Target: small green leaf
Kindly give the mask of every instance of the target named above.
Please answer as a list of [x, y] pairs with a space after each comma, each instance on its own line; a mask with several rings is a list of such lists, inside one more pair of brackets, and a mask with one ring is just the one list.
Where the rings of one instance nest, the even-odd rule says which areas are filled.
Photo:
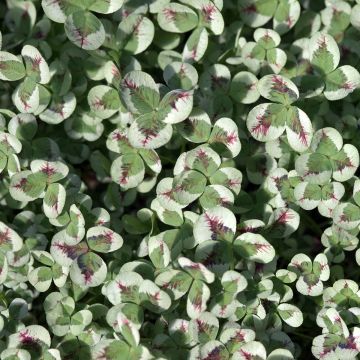
[[100, 21], [96, 16], [89, 12], [80, 10], [70, 14], [66, 19], [64, 25], [66, 34], [71, 42], [72, 42], [77, 46], [83, 49], [88, 50], [93, 50], [97, 49], [104, 43], [105, 39], [105, 30], [102, 23]]

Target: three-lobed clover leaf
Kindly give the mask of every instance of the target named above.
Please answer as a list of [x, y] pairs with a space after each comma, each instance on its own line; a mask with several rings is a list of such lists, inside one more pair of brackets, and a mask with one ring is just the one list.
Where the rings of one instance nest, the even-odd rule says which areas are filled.
[[55, 1], [49, 0], [43, 0], [41, 5], [48, 18], [57, 23], [63, 23], [66, 35], [72, 43], [85, 50], [94, 50], [99, 48], [105, 41], [105, 30], [102, 23], [92, 12], [103, 14], [109, 14], [119, 10], [123, 3], [123, 0], [112, 0], [108, 1], [98, 0], [94, 1], [88, 0], [82, 0], [76, 3], [66, 0]]
[[287, 139], [292, 149], [298, 152], [304, 152], [309, 148], [312, 137], [313, 128], [310, 120], [304, 111], [297, 107], [290, 104], [297, 100], [300, 95], [296, 86], [291, 80], [279, 75], [267, 75], [259, 80], [257, 85], [260, 95], [269, 100], [273, 101], [273, 103], [265, 103], [258, 105], [250, 111], [247, 117], [247, 127], [252, 136], [257, 140], [264, 142], [276, 140], [286, 131]]
[[86, 242], [82, 242], [85, 232], [84, 225], [80, 223], [72, 222], [67, 226], [67, 230], [62, 230], [53, 237], [51, 245], [50, 252], [58, 264], [66, 267], [70, 267], [70, 277], [77, 285], [94, 287], [102, 284], [106, 277], [107, 271], [107, 267], [104, 261], [97, 253], [107, 253], [115, 251], [122, 247], [123, 241], [121, 236], [108, 228], [101, 226], [97, 226], [89, 228], [86, 233]]
[[243, 21], [253, 28], [265, 25], [273, 17], [273, 28], [281, 34], [288, 32], [297, 22], [299, 19], [301, 10], [299, 2], [296, 0], [273, 0], [269, 1], [253, 0], [247, 0], [242, 2], [240, 6], [241, 11], [240, 13]]
[[339, 132], [331, 127], [318, 130], [314, 135], [310, 147], [311, 152], [304, 153], [295, 161], [295, 168], [298, 174], [306, 181], [313, 184], [321, 185], [325, 185], [332, 177], [335, 181], [342, 182], [349, 180], [355, 173], [359, 165], [359, 153], [356, 147], [350, 144], [343, 145], [343, 141]]
[[311, 37], [309, 44], [309, 55], [310, 61], [315, 71], [319, 73], [323, 80], [324, 84], [324, 96], [331, 101], [342, 99], [355, 90], [360, 85], [360, 74], [355, 68], [349, 65], [346, 65], [338, 67], [340, 60], [340, 52], [337, 44], [332, 36], [325, 32], [318, 32]]
[[130, 112], [137, 116], [129, 128], [129, 140], [132, 146], [136, 148], [155, 149], [162, 146], [170, 140], [173, 132], [171, 124], [175, 124], [184, 120], [190, 114], [193, 104], [193, 96], [192, 91], [182, 90], [173, 90], [165, 94], [161, 101], [158, 88], [151, 76], [141, 71], [133, 71], [125, 75], [121, 83], [121, 97]]
[[46, 314], [46, 320], [53, 333], [58, 336], [63, 336], [69, 333], [69, 332], [74, 335], [80, 335], [91, 322], [93, 317], [91, 312], [89, 310], [85, 309], [75, 312], [75, 302], [71, 297], [65, 296], [58, 292], [51, 292], [46, 298], [44, 302], [44, 307]]
[[[243, 63], [255, 74], [259, 72], [261, 68], [268, 66], [276, 74], [278, 74], [284, 66], [287, 60], [287, 56], [284, 50], [278, 48], [280, 41], [280, 35], [275, 31], [270, 29], [258, 28], [254, 32], [254, 38], [255, 42], [249, 42], [244, 45], [242, 49], [242, 53]], [[243, 77], [244, 80], [247, 79]]]
[[310, 296], [317, 296], [323, 293], [323, 281], [327, 281], [329, 279], [330, 273], [327, 259], [325, 255], [321, 254], [317, 255], [313, 262], [306, 254], [297, 254], [292, 258], [290, 263], [288, 266], [288, 270], [293, 272], [297, 275], [298, 279], [296, 283], [296, 289], [302, 294]]
[[14, 104], [21, 113], [36, 113], [40, 110], [41, 113], [43, 105], [46, 108], [48, 101], [48, 90], [43, 86], [50, 81], [50, 73], [48, 64], [38, 49], [31, 45], [24, 45], [21, 51], [21, 58], [7, 52], [0, 52], [0, 62], [1, 66], [0, 75], [0, 80], [13, 81], [24, 79], [16, 88], [12, 95], [12, 99]]

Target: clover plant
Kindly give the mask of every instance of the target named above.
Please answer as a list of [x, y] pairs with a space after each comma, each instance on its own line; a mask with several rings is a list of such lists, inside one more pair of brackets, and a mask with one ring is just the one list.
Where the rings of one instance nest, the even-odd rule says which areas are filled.
[[359, 176], [360, 122], [360, 0], [5, 0], [0, 2], [0, 359], [92, 360], [286, 360], [297, 359], [348, 360], [360, 358], [360, 180]]

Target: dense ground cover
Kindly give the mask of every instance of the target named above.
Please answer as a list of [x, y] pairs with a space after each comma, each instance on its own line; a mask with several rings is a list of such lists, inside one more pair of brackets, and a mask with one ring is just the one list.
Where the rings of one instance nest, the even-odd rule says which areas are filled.
[[8, 0], [0, 2], [0, 359], [62, 359], [185, 359], [218, 360], [355, 359], [360, 351], [359, 231], [360, 219], [359, 139], [359, 113], [360, 1], [325, 0], [128, 0]]

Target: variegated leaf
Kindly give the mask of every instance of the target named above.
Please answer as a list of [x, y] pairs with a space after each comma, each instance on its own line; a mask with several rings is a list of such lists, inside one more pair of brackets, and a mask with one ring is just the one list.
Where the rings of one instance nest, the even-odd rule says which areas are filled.
[[159, 199], [155, 199], [151, 202], [150, 206], [153, 211], [155, 211], [159, 219], [164, 223], [171, 226], [176, 227], [180, 226], [182, 225], [184, 221], [183, 214], [180, 208], [174, 208], [168, 209], [162, 206], [158, 200]]
[[207, 180], [205, 176], [201, 173], [197, 171], [193, 170], [188, 170], [174, 177], [171, 192], [168, 194], [161, 193], [165, 196], [171, 197], [182, 207], [186, 206], [201, 196], [204, 192]]
[[72, 262], [70, 269], [70, 277], [73, 282], [81, 286], [85, 286], [94, 287], [98, 286], [103, 283], [106, 277], [107, 272], [107, 268], [105, 263], [100, 256], [96, 254], [91, 252], [86, 252], [88, 253], [78, 256], [76, 260]]
[[171, 139], [173, 132], [172, 126], [170, 124], [166, 124], [160, 120], [159, 121], [158, 114], [154, 113], [148, 113], [140, 116], [131, 124], [128, 134], [130, 143], [134, 148], [156, 149], [164, 145]]
[[59, 288], [63, 287], [65, 284], [67, 280], [68, 275], [70, 270], [69, 267], [63, 266], [58, 265], [60, 264], [55, 263], [52, 267], [52, 273], [54, 284]]
[[[202, 242], [196, 247], [195, 256], [194, 260], [205, 265], [207, 269], [213, 272], [218, 276], [222, 275], [226, 271], [229, 269], [231, 260], [230, 247], [229, 243], [225, 241], [217, 240], [207, 240]], [[217, 303], [211, 310], [217, 312], [218, 309], [221, 313], [221, 304]], [[192, 246], [196, 245], [196, 243]]]
[[128, 129], [126, 128], [118, 128], [113, 131], [109, 134], [107, 139], [106, 142], [106, 146], [110, 151], [121, 154], [130, 153], [134, 152], [134, 149], [132, 147], [129, 142], [128, 135]]
[[160, 313], [168, 309], [171, 305], [171, 300], [168, 294], [159, 288], [156, 284], [149, 280], [144, 280], [141, 284], [139, 288], [139, 293], [141, 304], [145, 307], [151, 311], [156, 313]]
[[287, 138], [288, 142], [292, 149], [300, 153], [306, 151], [309, 147], [311, 142], [313, 131], [312, 124], [309, 118], [305, 112], [299, 108], [292, 105], [288, 110], [288, 117], [286, 125], [286, 130]]
[[253, 36], [257, 44], [261, 45], [264, 49], [268, 50], [276, 47], [280, 44], [281, 40], [281, 39], [279, 35], [276, 31], [269, 29], [261, 28], [257, 28], [254, 32]]
[[281, 35], [287, 32], [295, 26], [298, 22], [299, 18], [303, 15], [301, 12], [301, 8], [300, 4], [298, 0], [284, 0], [279, 2], [277, 8], [274, 15], [273, 22], [273, 28]]
[[334, 180], [342, 182], [346, 181], [353, 177], [359, 166], [359, 153], [356, 147], [350, 144], [345, 144], [341, 150], [338, 153], [331, 156], [331, 163], [333, 170], [333, 175]]
[[135, 347], [139, 344], [140, 340], [140, 336], [139, 332], [134, 323], [130, 320], [123, 314], [120, 311], [117, 317], [117, 321], [120, 332], [124, 338], [130, 345]]
[[14, 81], [22, 79], [26, 74], [25, 68], [23, 63], [21, 59], [14, 55], [8, 52], [0, 51], [0, 80], [9, 81]]
[[283, 76], [279, 75], [266, 75], [260, 79], [257, 85], [258, 90], [261, 96], [271, 101], [287, 105], [291, 104], [299, 98], [299, 92], [295, 84], [289, 79]]
[[69, 170], [68, 166], [64, 163], [60, 161], [33, 160], [30, 164], [31, 171], [36, 175], [39, 175], [39, 179], [42, 179], [48, 184], [54, 183], [64, 178], [68, 175]]
[[201, 313], [205, 311], [207, 306], [207, 302], [210, 297], [210, 290], [207, 285], [203, 282], [199, 280], [194, 280], [189, 291], [187, 299], [187, 305], [186, 307], [188, 316], [192, 319], [197, 318]]
[[144, 161], [144, 162], [154, 173], [158, 174], [161, 172], [162, 166], [160, 158], [156, 151], [151, 149], [139, 149], [139, 151], [138, 152]]
[[80, 10], [70, 14], [66, 19], [64, 24], [66, 33], [70, 41], [74, 43], [77, 46], [85, 50], [96, 50], [104, 43], [105, 39], [105, 30], [103, 25], [97, 17], [88, 11], [84, 11]]
[[15, 359], [18, 360], [31, 360], [31, 356], [30, 354], [27, 350], [23, 349], [11, 348], [7, 348], [9, 349], [5, 349], [1, 352], [1, 356], [2, 356], [4, 360], [11, 360]]
[[103, 253], [107, 253], [115, 251], [121, 248], [123, 244], [123, 240], [121, 236], [112, 230], [103, 226], [96, 226], [88, 229], [86, 235], [87, 242], [90, 249], [97, 252]]
[[251, 27], [256, 28], [262, 26], [268, 22], [274, 14], [277, 6], [277, 1], [272, 0], [268, 1], [245, 0], [244, 0], [240, 4], [240, 13], [241, 17], [245, 23]]
[[113, 181], [120, 185], [124, 189], [128, 189], [136, 187], [140, 184], [144, 177], [145, 171], [144, 164], [140, 156], [136, 154], [129, 153], [129, 154], [122, 155], [113, 161], [112, 165], [110, 170]]
[[322, 187], [321, 195], [322, 199], [318, 207], [319, 213], [324, 216], [331, 217], [333, 210], [337, 205], [345, 193], [345, 187], [340, 183], [336, 182], [332, 182]]
[[183, 257], [179, 257], [178, 262], [181, 268], [187, 272], [196, 280], [200, 280], [205, 282], [209, 284], [210, 283], [214, 282], [215, 278], [214, 274], [205, 267], [204, 265], [200, 263], [196, 263], [187, 258]]
[[47, 84], [50, 80], [50, 75], [49, 68], [45, 60], [39, 51], [34, 47], [30, 45], [25, 45], [22, 49], [21, 54], [25, 62], [27, 76], [34, 80], [36, 82], [42, 84]]
[[188, 31], [196, 27], [198, 23], [198, 17], [194, 11], [190, 8], [186, 6], [176, 3], [171, 3], [169, 4], [165, 4], [163, 8], [158, 12], [157, 16], [157, 20], [160, 27], [164, 30], [168, 32], [177, 33], [183, 33]]
[[266, 55], [266, 59], [271, 70], [276, 74], [280, 73], [287, 61], [287, 55], [285, 51], [281, 49], [275, 48], [276, 49], [271, 49], [267, 51]]
[[217, 206], [206, 211], [200, 216], [194, 225], [194, 237], [197, 243], [201, 243], [208, 240], [223, 240], [232, 241], [234, 235], [236, 230], [236, 219], [234, 215], [231, 211], [226, 208], [219, 206]]
[[189, 116], [182, 122], [177, 125], [177, 129], [185, 139], [194, 143], [202, 143], [207, 141], [209, 137], [211, 129], [211, 122], [209, 117], [206, 112], [199, 108], [193, 108]]
[[242, 47], [241, 52], [242, 57], [241, 60], [243, 63], [248, 69], [250, 71], [255, 74], [255, 75], [259, 73], [262, 64], [265, 59], [266, 55], [266, 53], [265, 49], [261, 46], [252, 41], [248, 42]]
[[332, 156], [338, 153], [341, 149], [343, 145], [343, 139], [340, 133], [335, 129], [330, 127], [326, 127], [318, 130], [314, 135], [311, 144], [311, 150], [318, 153], [328, 156]]
[[200, 61], [202, 57], [203, 57], [208, 46], [208, 33], [206, 28], [198, 27], [192, 33], [186, 42], [183, 50], [182, 57], [183, 61], [191, 63]]
[[214, 174], [219, 167], [221, 163], [221, 159], [217, 152], [216, 152], [206, 145], [201, 145], [186, 153], [185, 162], [188, 168], [196, 170], [209, 177]]
[[152, 111], [158, 106], [160, 99], [159, 91], [157, 86], [155, 82], [150, 75], [146, 73], [141, 71], [135, 70], [127, 73], [121, 82], [121, 96], [129, 111], [133, 113], [140, 114], [144, 114]]
[[320, 186], [306, 182], [302, 182], [296, 186], [294, 190], [294, 196], [297, 202], [300, 206], [302, 208], [306, 210], [311, 210], [317, 207], [321, 199], [321, 190]]
[[127, 302], [134, 303], [139, 303], [139, 295], [138, 290], [144, 279], [136, 272], [128, 271], [130, 272], [121, 272], [103, 288], [103, 292], [110, 302], [114, 305]]
[[303, 322], [303, 315], [301, 311], [298, 307], [295, 306], [290, 304], [282, 303], [277, 308], [278, 311], [280, 316], [284, 322], [293, 327], [300, 327]]
[[70, 92], [61, 97], [53, 97], [51, 102], [47, 109], [40, 114], [39, 116], [41, 120], [49, 124], [58, 124], [62, 122], [71, 116], [75, 110], [77, 102], [75, 95], [71, 92]]
[[271, 244], [262, 236], [259, 234], [254, 234], [249, 232], [241, 235], [235, 239], [234, 243], [234, 247], [240, 256], [244, 257], [252, 261], [263, 263], [268, 263], [274, 259], [275, 255], [275, 250]]
[[8, 275], [8, 271], [9, 267], [6, 255], [2, 252], [0, 252], [0, 284], [3, 284], [6, 280]]
[[47, 329], [42, 326], [38, 325], [30, 325], [25, 327], [19, 331], [9, 336], [8, 340], [8, 344], [9, 348], [15, 348], [23, 346], [28, 346], [32, 345], [33, 346], [37, 345], [45, 348], [50, 346], [51, 342], [51, 338], [49, 333]]
[[348, 230], [354, 229], [359, 226], [360, 222], [360, 208], [352, 203], [345, 202], [337, 205], [333, 211], [333, 220], [336, 225], [343, 229]]
[[321, 185], [326, 184], [330, 180], [332, 173], [332, 168], [330, 160], [326, 156], [319, 153], [307, 153], [298, 157], [295, 163], [295, 169], [300, 176], [306, 181], [312, 184], [316, 184]]
[[208, 140], [208, 143], [213, 144], [223, 144], [227, 149], [228, 154], [225, 153], [224, 156], [229, 155], [232, 157], [236, 157], [241, 150], [241, 145], [238, 134], [238, 127], [234, 121], [228, 118], [221, 118], [216, 121], [214, 125], [212, 131]]
[[225, 360], [229, 359], [229, 353], [225, 345], [223, 344], [219, 341], [215, 340], [211, 341], [209, 341], [205, 343], [206, 344], [201, 347], [200, 354], [200, 359], [203, 360], [207, 359], [210, 357], [211, 359], [212, 354], [216, 354], [217, 355], [219, 359], [223, 359]]
[[182, 89], [187, 91], [193, 89], [197, 85], [198, 81], [198, 74], [196, 68], [192, 65], [188, 63], [182, 62], [172, 62], [165, 67], [163, 75], [165, 81], [167, 85], [170, 89]]
[[153, 40], [154, 36], [155, 30], [153, 23], [146, 17], [142, 14], [133, 13], [122, 20], [118, 27], [116, 35], [116, 39], [117, 43], [120, 48], [133, 54], [138, 54], [146, 50], [150, 45]]
[[280, 137], [284, 131], [287, 120], [287, 115], [288, 111], [283, 105], [279, 104], [268, 103], [264, 103], [254, 107], [248, 114], [246, 124], [249, 131], [254, 138], [259, 141], [265, 142], [274, 140]]
[[66, 198], [66, 191], [63, 185], [57, 183], [53, 183], [48, 186], [45, 194], [43, 202], [43, 207], [45, 215], [50, 219], [57, 218], [61, 214], [65, 204]]
[[175, 192], [173, 186], [173, 178], [166, 177], [159, 181], [156, 188], [157, 198], [160, 204], [165, 208], [170, 210], [174, 209], [178, 209], [180, 210], [188, 204], [187, 202], [183, 205], [179, 204], [177, 200], [175, 200]]
[[183, 271], [175, 270], [171, 269], [166, 271], [161, 272], [155, 279], [155, 283], [163, 290], [170, 293], [175, 300], [179, 299], [186, 294], [190, 287], [193, 281], [192, 277], [187, 273]]
[[332, 36], [324, 32], [318, 32], [311, 37], [309, 44], [309, 53], [310, 61], [314, 68], [319, 72], [323, 74], [328, 74], [337, 68], [340, 60], [340, 54], [339, 49], [337, 44]]
[[326, 281], [329, 279], [330, 275], [330, 269], [328, 264], [328, 260], [325, 254], [321, 253], [314, 258], [312, 272], [315, 274], [319, 277], [321, 281]]
[[218, 206], [230, 207], [234, 202], [234, 196], [232, 191], [221, 185], [210, 185], [206, 187], [204, 192], [199, 199], [199, 201], [203, 209], [207, 210], [212, 208]]
[[[38, 127], [36, 119], [34, 115], [30, 114], [18, 114], [10, 119], [8, 125], [8, 129], [9, 133], [13, 135], [17, 138], [22, 140], [26, 139], [27, 140], [31, 140], [35, 135], [37, 131]], [[16, 138], [16, 140], [12, 137], [9, 139], [5, 136], [7, 139], [6, 141], [2, 141], [5, 134], [0, 133], [0, 150], [6, 153], [3, 149], [4, 144], [6, 149], [10, 144], [16, 153], [18, 153], [21, 149], [21, 144]], [[11, 145], [12, 142], [17, 146]]]
[[168, 245], [158, 236], [153, 236], [148, 239], [149, 256], [152, 262], [156, 268], [166, 268], [170, 262], [170, 251]]
[[68, 14], [70, 14], [81, 9], [81, 4], [77, 5], [74, 3], [70, 2], [67, 0], [42, 0], [42, 7], [47, 17], [53, 21], [59, 23], [64, 23]]
[[[8, 156], [15, 153], [17, 154], [21, 152], [22, 148], [22, 144], [18, 139], [16, 135], [18, 134], [9, 134], [4, 132], [0, 132], [0, 151], [4, 154]], [[13, 124], [10, 119], [10, 121], [8, 126], [10, 132], [13, 132]], [[27, 116], [27, 114], [19, 114], [19, 117], [23, 115]], [[31, 116], [33, 115], [28, 115]]]
[[57, 233], [53, 238], [51, 243], [50, 252], [53, 257], [58, 264], [62, 266], [70, 266], [77, 257], [83, 254], [87, 254], [88, 249], [87, 245], [83, 243], [76, 244], [72, 244], [67, 241], [65, 236], [64, 231], [61, 233]]
[[269, 219], [268, 225], [270, 237], [279, 238], [286, 237], [290, 235], [298, 229], [300, 221], [300, 217], [298, 213], [294, 210], [290, 208], [278, 208], [274, 210]]
[[219, 340], [225, 345], [232, 355], [241, 348], [244, 344], [255, 340], [255, 332], [250, 329], [245, 329], [238, 327], [229, 327], [222, 330]]
[[102, 357], [105, 360], [110, 360], [117, 357], [118, 355], [130, 352], [130, 348], [128, 344], [122, 340], [108, 339], [102, 339], [94, 345], [91, 349], [91, 355], [94, 359], [98, 359]]
[[325, 86], [324, 94], [327, 99], [331, 101], [338, 100], [342, 99], [351, 93], [360, 86], [360, 75], [358, 71], [353, 67], [349, 65], [345, 65], [338, 68], [334, 71], [326, 75]]
[[91, 4], [89, 8], [90, 11], [93, 11], [97, 13], [106, 14], [110, 14], [115, 12], [119, 10], [122, 6], [124, 2], [124, 0], [96, 0], [91, 3]]
[[165, 95], [161, 101], [159, 105], [159, 109], [158, 118], [162, 121], [167, 124], [175, 124], [181, 122], [187, 118], [190, 114], [192, 110], [193, 104], [193, 94], [191, 91], [177, 90], [172, 90]]
[[88, 94], [88, 101], [90, 108], [96, 116], [102, 119], [106, 119], [110, 117], [116, 113], [120, 108], [120, 99], [117, 91], [109, 86], [102, 85], [98, 85], [92, 88], [91, 88]]
[[202, 91], [207, 94], [213, 96], [214, 93], [225, 93], [229, 90], [231, 78], [231, 73], [227, 66], [220, 64], [214, 64], [204, 69], [204, 70], [200, 77], [199, 85]]
[[222, 276], [221, 281], [223, 287], [225, 291], [233, 294], [237, 294], [241, 292], [247, 287], [248, 283], [246, 279], [242, 274], [238, 272], [233, 270], [230, 270], [225, 272]]
[[314, 274], [310, 273], [300, 277], [296, 283], [296, 288], [301, 294], [311, 296], [317, 296], [322, 294], [323, 290], [323, 284], [319, 278], [319, 277]]
[[210, 178], [210, 183], [213, 184], [217, 184], [222, 185], [226, 187], [232, 191], [237, 195], [238, 195], [241, 189], [242, 178], [242, 174], [238, 169], [230, 167], [222, 167], [216, 171]]
[[199, 23], [208, 28], [216, 35], [220, 35], [224, 29], [224, 20], [222, 15], [220, 11], [216, 5], [214, 1], [208, 0], [204, 0], [186, 1], [182, 0], [182, 2], [194, 7], [198, 10], [199, 15], [200, 19], [199, 18]]
[[34, 269], [29, 273], [28, 278], [30, 283], [36, 290], [40, 292], [44, 292], [48, 290], [51, 284], [52, 280], [52, 273], [51, 268], [43, 266], [41, 266]]
[[40, 105], [40, 88], [35, 81], [28, 77], [21, 83], [20, 83], [13, 93], [12, 98], [13, 101], [18, 110], [22, 113], [35, 113]]
[[19, 236], [17, 232], [12, 229], [4, 223], [0, 221], [0, 249], [5, 253], [9, 251], [17, 252], [21, 249], [23, 245], [23, 241], [21, 237]]
[[236, 101], [240, 103], [246, 104], [250, 104], [255, 102], [260, 98], [260, 94], [257, 88], [258, 83], [258, 79], [253, 73], [246, 71], [241, 71], [235, 75], [232, 79], [230, 90], [230, 96]]
[[11, 178], [9, 189], [10, 194], [12, 198], [18, 201], [23, 201], [28, 202], [40, 197], [45, 189], [47, 183], [41, 179], [30, 171], [26, 170], [18, 173], [14, 174]]
[[266, 350], [264, 346], [261, 342], [255, 341], [251, 341], [241, 346], [241, 348], [233, 355], [232, 359], [235, 360], [245, 360], [250, 359], [265, 360], [266, 358]]
[[80, 335], [88, 325], [92, 322], [93, 318], [91, 311], [85, 309], [77, 312], [71, 317], [70, 330], [71, 333], [76, 336], [76, 335]]
[[82, 240], [85, 235], [85, 219], [82, 213], [79, 209], [74, 203], [72, 206], [71, 204], [69, 211], [70, 221], [66, 227], [65, 232], [65, 238], [68, 243], [73, 244], [77, 244]]

